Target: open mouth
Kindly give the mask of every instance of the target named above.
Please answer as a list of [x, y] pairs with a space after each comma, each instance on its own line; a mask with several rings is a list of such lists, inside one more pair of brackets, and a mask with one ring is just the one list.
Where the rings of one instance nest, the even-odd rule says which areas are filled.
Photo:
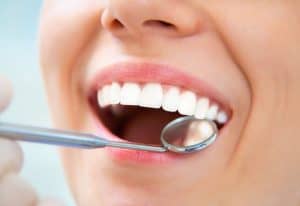
[[[166, 68], [157, 70], [157, 64], [154, 70], [148, 66], [143, 69], [139, 66], [139, 70], [133, 69], [131, 64], [130, 73], [127, 66], [122, 65], [122, 68], [109, 72], [105, 71], [97, 79], [90, 97], [92, 108], [101, 125], [113, 136], [118, 138], [123, 141], [127, 141], [146, 144], [161, 145], [160, 136], [162, 130], [166, 124], [175, 119], [182, 116], [193, 116], [196, 118], [214, 120], [220, 130], [226, 125], [230, 118], [230, 114], [228, 108], [221, 106], [225, 104], [216, 101], [214, 97], [204, 92], [199, 92], [190, 84], [184, 86], [179, 84], [172, 78], [168, 78], [164, 75], [156, 75], [163, 69], [165, 73]], [[189, 78], [176, 73], [176, 71], [172, 71], [172, 75], [176, 74], [182, 78]], [[190, 79], [189, 83], [195, 81]], [[186, 81], [180, 81], [181, 83]], [[104, 74], [109, 73], [109, 75]]]

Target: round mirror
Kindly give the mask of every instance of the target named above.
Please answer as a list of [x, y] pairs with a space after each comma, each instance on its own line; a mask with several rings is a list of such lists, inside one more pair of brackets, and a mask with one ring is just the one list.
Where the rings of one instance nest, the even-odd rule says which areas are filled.
[[205, 148], [214, 142], [218, 134], [218, 130], [216, 124], [212, 121], [204, 119], [197, 119], [193, 117], [188, 116], [186, 117], [177, 118], [166, 125], [162, 131], [161, 136], [161, 141], [164, 147], [171, 151], [179, 153], [189, 153], [201, 150]]

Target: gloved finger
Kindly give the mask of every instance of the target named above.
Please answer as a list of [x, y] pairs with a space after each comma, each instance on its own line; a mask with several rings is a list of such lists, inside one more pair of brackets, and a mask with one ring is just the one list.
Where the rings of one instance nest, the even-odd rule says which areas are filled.
[[33, 206], [37, 204], [37, 197], [32, 187], [19, 176], [15, 174], [11, 174], [6, 176], [1, 180], [0, 185], [0, 205], [3, 206]]
[[8, 140], [0, 138], [0, 182], [2, 178], [8, 174], [12, 173], [16, 173], [20, 171], [21, 167], [22, 167], [23, 157], [22, 151], [20, 145], [13, 141]]
[[60, 201], [56, 199], [48, 199], [44, 200], [38, 203], [37, 206], [64, 206], [64, 204]]
[[13, 93], [12, 87], [10, 82], [5, 78], [1, 76], [0, 77], [0, 112], [4, 110], [8, 105], [11, 100]]

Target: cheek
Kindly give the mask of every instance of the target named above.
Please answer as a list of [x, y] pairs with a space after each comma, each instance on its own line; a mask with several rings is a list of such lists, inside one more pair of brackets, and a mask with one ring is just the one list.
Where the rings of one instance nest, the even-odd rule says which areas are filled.
[[[265, 119], [264, 126], [266, 122], [272, 122], [267, 116], [274, 118], [276, 114], [284, 113], [284, 111], [278, 111], [282, 106], [283, 102], [288, 102], [286, 98], [286, 94], [296, 90], [291, 88], [287, 92], [287, 87], [295, 77], [299, 77], [299, 64], [300, 66], [299, 56], [300, 44], [295, 43], [300, 41], [299, 13], [296, 5], [290, 5], [290, 3], [282, 3], [276, 2], [272, 3], [260, 2], [253, 3], [244, 5], [237, 6], [229, 5], [225, 9], [217, 6], [211, 8], [216, 9], [210, 12], [215, 15], [214, 17], [229, 49], [240, 66], [250, 86], [252, 94], [252, 108], [253, 118], [257, 120], [261, 119]], [[239, 21], [234, 21], [234, 19], [239, 19]]]
[[[253, 88], [253, 92], [258, 92], [269, 83], [270, 84], [279, 83], [273, 81], [286, 72], [286, 70], [293, 69], [293, 66], [300, 65], [293, 63], [299, 62], [297, 57], [300, 45], [295, 43], [300, 41], [300, 30], [299, 23], [300, 15], [288, 3], [275, 3], [273, 4], [264, 5], [263, 3], [255, 3], [252, 7], [242, 8], [238, 11], [234, 9], [228, 9], [228, 13], [225, 13], [219, 21], [223, 36], [224, 36], [229, 48], [232, 52], [240, 64], [250, 83]], [[240, 18], [240, 21], [236, 22], [231, 20]], [[242, 13], [244, 14], [239, 18], [238, 15]]]
[[39, 36], [40, 56], [40, 61], [45, 81], [51, 112], [53, 116], [55, 124], [60, 127], [69, 128], [70, 122], [76, 112], [71, 111], [70, 105], [74, 104], [72, 95], [74, 88], [72, 86], [74, 81], [72, 77], [74, 72], [72, 71], [73, 65], [77, 63], [79, 56], [83, 51], [86, 44], [93, 39], [93, 35], [99, 28], [100, 23], [98, 22], [101, 11], [101, 7], [81, 1], [75, 1], [70, 6], [60, 3], [56, 3], [46, 4], [42, 13], [40, 24]]
[[74, 61], [86, 44], [91, 40], [94, 33], [98, 28], [97, 26], [100, 12], [94, 12], [94, 17], [92, 13], [85, 12], [76, 12], [76, 10], [68, 14], [68, 11], [58, 9], [56, 10], [54, 9], [50, 12], [46, 12], [42, 15], [40, 25], [40, 50], [41, 62], [44, 67], [49, 67], [53, 68], [64, 69], [60, 67], [69, 67]]
[[[222, 24], [223, 35], [228, 44], [230, 49], [235, 56], [247, 78], [252, 90], [252, 108], [248, 123], [242, 140], [239, 146], [237, 155], [235, 155], [236, 165], [242, 165], [239, 170], [243, 173], [249, 175], [239, 178], [248, 181], [249, 177], [262, 178], [258, 182], [262, 183], [266, 181], [265, 177], [271, 178], [274, 186], [276, 181], [282, 181], [281, 177], [276, 177], [261, 171], [269, 171], [271, 167], [283, 171], [295, 171], [295, 169], [287, 169], [288, 164], [281, 168], [278, 162], [284, 158], [289, 159], [297, 155], [286, 155], [296, 151], [291, 145], [299, 145], [299, 141], [292, 135], [288, 135], [288, 133], [298, 133], [298, 126], [292, 125], [298, 118], [295, 114], [299, 107], [294, 103], [299, 102], [299, 92], [300, 63], [299, 59], [300, 43], [300, 30], [299, 23], [300, 17], [297, 11], [287, 5], [278, 4], [274, 2], [266, 9], [256, 9], [239, 12], [235, 11], [228, 12], [226, 16], [219, 20]], [[237, 23], [231, 20], [239, 18], [242, 22]], [[243, 12], [243, 16], [239, 17], [235, 14]], [[287, 153], [284, 148], [289, 148]], [[257, 168], [261, 168], [259, 174]], [[287, 182], [290, 180], [286, 179], [283, 181]]]

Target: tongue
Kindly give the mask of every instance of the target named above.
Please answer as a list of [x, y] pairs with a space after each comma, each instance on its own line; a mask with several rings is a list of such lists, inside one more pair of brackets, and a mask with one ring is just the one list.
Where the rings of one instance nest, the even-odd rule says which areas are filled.
[[179, 116], [179, 115], [175, 113], [165, 112], [161, 110], [153, 109], [146, 109], [137, 113], [130, 118], [123, 124], [123, 128], [121, 136], [128, 141], [149, 144], [160, 144], [160, 135], [161, 131], [166, 124], [172, 120]]

